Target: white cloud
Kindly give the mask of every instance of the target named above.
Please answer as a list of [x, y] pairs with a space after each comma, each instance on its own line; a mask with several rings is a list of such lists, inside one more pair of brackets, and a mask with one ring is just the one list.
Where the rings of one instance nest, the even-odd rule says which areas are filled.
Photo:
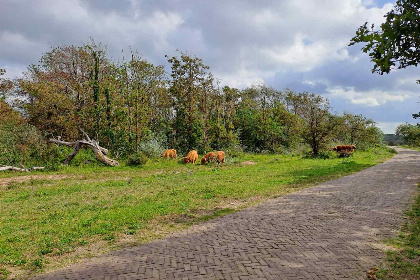
[[392, 94], [388, 92], [384, 91], [377, 90], [363, 91], [357, 91], [353, 88], [334, 87], [334, 88], [329, 89], [329, 93], [334, 97], [342, 98], [343, 99], [348, 100], [352, 103], [361, 105], [369, 107], [373, 107], [382, 105], [388, 102], [395, 102], [393, 101], [401, 102], [409, 98], [411, 94], [404, 93]]
[[396, 130], [396, 128], [400, 125], [404, 123], [398, 122], [378, 122], [377, 121], [376, 126], [381, 129], [383, 133], [388, 134], [394, 134]]

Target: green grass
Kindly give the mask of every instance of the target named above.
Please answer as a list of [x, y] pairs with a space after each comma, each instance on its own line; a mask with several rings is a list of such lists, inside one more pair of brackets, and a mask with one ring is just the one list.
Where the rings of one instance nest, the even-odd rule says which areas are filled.
[[[393, 247], [395, 249], [387, 251], [387, 255], [385, 267], [379, 269], [377, 273], [378, 279], [386, 279], [411, 280], [420, 279], [420, 193], [419, 193], [416, 200], [411, 209], [407, 214], [409, 221], [403, 228], [399, 235], [395, 238], [387, 241], [388, 245]], [[420, 189], [420, 183], [417, 188]]]
[[[377, 148], [366, 152], [358, 151], [349, 158], [314, 159], [280, 155], [257, 155], [247, 154], [240, 158], [227, 158], [227, 164], [222, 166], [214, 165], [185, 165], [173, 160], [162, 160], [150, 161], [141, 168], [124, 166], [112, 168], [96, 165], [80, 167], [65, 167], [56, 172], [35, 172], [40, 176], [29, 181], [0, 186], [0, 279], [12, 274], [26, 273], [63, 265], [81, 249], [101, 242], [101, 247], [113, 246], [123, 240], [130, 240], [134, 243], [146, 242], [170, 232], [219, 216], [227, 214], [245, 206], [273, 197], [283, 195], [331, 179], [346, 175], [374, 165], [392, 156], [391, 150]], [[242, 161], [254, 161], [255, 165], [242, 165]], [[50, 175], [58, 175], [61, 177], [46, 177]], [[10, 177], [10, 173], [1, 176]]]

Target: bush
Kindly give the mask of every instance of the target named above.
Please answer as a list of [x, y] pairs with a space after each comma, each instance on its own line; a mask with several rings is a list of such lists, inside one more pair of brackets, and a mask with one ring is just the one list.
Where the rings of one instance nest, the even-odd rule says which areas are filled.
[[[88, 149], [80, 149], [78, 153], [75, 157], [71, 162], [70, 164], [76, 166], [80, 166], [92, 163], [95, 164], [99, 165], [103, 164], [99, 162], [96, 158], [93, 151], [91, 149], [87, 148]], [[66, 158], [70, 153], [70, 152], [65, 155]]]
[[289, 147], [284, 147], [276, 150], [276, 153], [281, 154], [293, 156], [305, 156], [312, 152], [311, 151], [310, 146], [304, 143], [297, 143]]
[[3, 125], [0, 125], [0, 164], [9, 165], [13, 165], [15, 166], [19, 164], [31, 166], [38, 165], [44, 162], [42, 150], [47, 148], [46, 142], [36, 128], [28, 124], [20, 125], [7, 124]]
[[127, 164], [133, 166], [141, 166], [146, 164], [148, 159], [146, 155], [144, 153], [140, 152], [138, 152], [128, 157], [128, 161]]
[[155, 135], [151, 137], [151, 139], [144, 141], [139, 144], [139, 150], [145, 155], [150, 158], [158, 158], [162, 153], [165, 149], [165, 147], [163, 137], [160, 137], [156, 135]]
[[232, 145], [225, 151], [227, 159], [228, 158], [232, 158], [243, 157], [244, 154], [243, 149], [239, 144], [237, 145]]

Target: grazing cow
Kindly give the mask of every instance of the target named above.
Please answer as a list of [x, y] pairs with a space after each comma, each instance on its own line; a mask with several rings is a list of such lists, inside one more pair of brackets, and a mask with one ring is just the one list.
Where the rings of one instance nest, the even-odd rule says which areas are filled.
[[348, 156], [349, 155], [355, 151], [356, 147], [355, 145], [338, 145], [334, 147], [333, 146], [332, 150], [337, 152], [340, 153], [340, 157], [344, 156]]
[[194, 164], [197, 160], [198, 159], [198, 155], [197, 151], [193, 150], [192, 150], [186, 155], [188, 156], [184, 157], [184, 162], [185, 164], [190, 163]]
[[205, 154], [201, 160], [201, 164], [204, 165], [209, 161], [211, 161], [215, 159], [216, 158], [216, 154], [213, 152], [207, 152], [209, 153]]
[[208, 162], [212, 161], [216, 161], [215, 160], [219, 163], [224, 163], [225, 161], [225, 153], [222, 151], [218, 151], [216, 152], [210, 152], [205, 155], [201, 160], [201, 164], [204, 165]]
[[168, 149], [161, 155], [165, 158], [175, 158], [176, 160], [177, 156], [177, 151], [174, 149]]
[[217, 155], [217, 159], [218, 163], [224, 163], [225, 161], [225, 152], [223, 151], [217, 151], [216, 154]]

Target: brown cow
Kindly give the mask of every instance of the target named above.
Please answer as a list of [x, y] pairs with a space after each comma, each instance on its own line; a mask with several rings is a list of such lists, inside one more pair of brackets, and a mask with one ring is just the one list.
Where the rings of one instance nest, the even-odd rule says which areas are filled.
[[215, 161], [215, 160], [219, 163], [224, 163], [225, 161], [225, 155], [224, 151], [217, 151], [215, 152], [210, 152], [205, 155], [201, 160], [201, 164], [204, 165], [208, 162], [211, 161]]
[[216, 152], [217, 156], [217, 159], [218, 163], [224, 163], [225, 161], [225, 152], [223, 151], [218, 151]]
[[161, 155], [165, 158], [175, 158], [176, 160], [177, 156], [177, 151], [174, 149], [168, 149]]
[[209, 153], [205, 154], [201, 160], [201, 164], [204, 165], [206, 164], [206, 162], [214, 160], [216, 158], [216, 154], [213, 152], [207, 152]]
[[340, 153], [340, 156], [347, 156], [355, 151], [356, 147], [355, 145], [338, 145], [334, 147], [333, 146], [332, 150], [337, 152]]
[[188, 156], [184, 157], [184, 162], [185, 164], [190, 163], [194, 164], [198, 158], [198, 154], [197, 151], [193, 150], [192, 150], [186, 155]]

